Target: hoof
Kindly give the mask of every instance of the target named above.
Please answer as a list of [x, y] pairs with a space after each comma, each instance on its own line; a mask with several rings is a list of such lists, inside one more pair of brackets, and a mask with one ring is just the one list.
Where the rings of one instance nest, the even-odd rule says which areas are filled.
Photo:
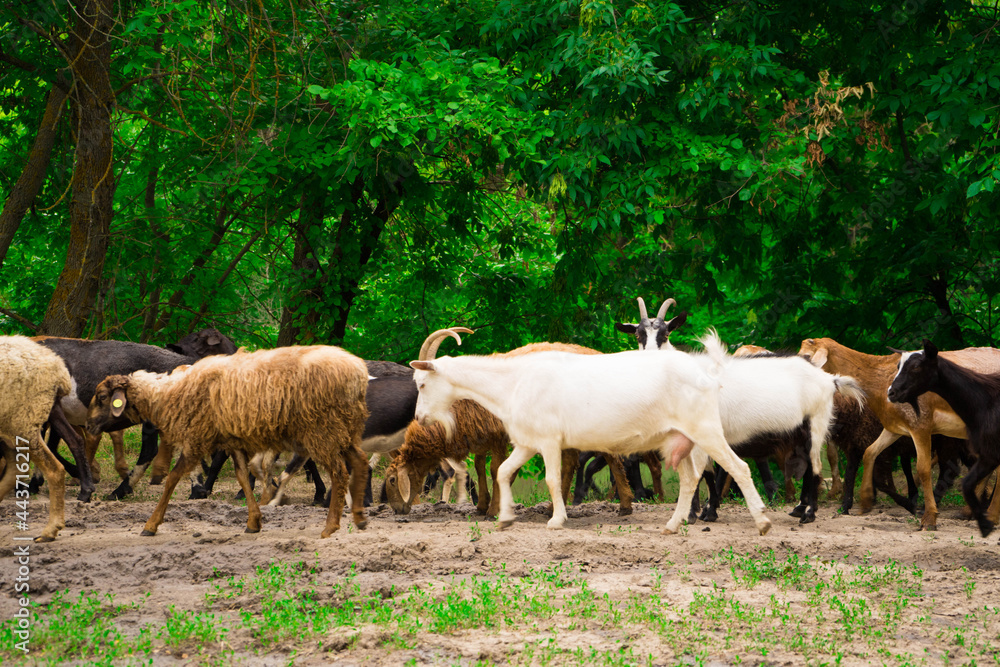
[[78, 495], [77, 498], [78, 501], [84, 503], [90, 503], [92, 496], [92, 491], [84, 493], [82, 490]]
[[163, 475], [152, 475], [149, 484], [152, 485], [161, 485], [163, 480]]
[[806, 506], [800, 504], [794, 508], [789, 514], [789, 516], [798, 518], [804, 516], [806, 511]]
[[633, 509], [630, 507], [620, 506], [618, 513], [619, 516], [628, 516], [633, 513]]
[[122, 482], [117, 488], [108, 495], [106, 499], [111, 500], [121, 500], [132, 493], [133, 490], [126, 480]]
[[513, 525], [514, 521], [511, 520], [498, 521], [498, 527], [500, 530], [504, 530], [508, 528]]
[[365, 519], [355, 523], [356, 527], [360, 530], [364, 530], [368, 527], [368, 521], [369, 520]]
[[852, 508], [847, 507], [844, 507], [840, 508], [839, 513], [843, 515], [850, 515], [850, 509]]
[[45, 543], [54, 541], [55, 537], [43, 535], [37, 536], [39, 537], [34, 538], [34, 542], [39, 543]]
[[812, 523], [815, 522], [816, 518], [815, 514], [812, 512], [806, 512], [800, 519], [799, 523], [802, 524]]
[[763, 536], [768, 533], [772, 526], [771, 522], [769, 520], [765, 520], [765, 523], [759, 526], [758, 527], [760, 535]]
[[709, 523], [717, 521], [717, 511], [710, 511], [707, 507], [698, 518], [703, 521]]
[[672, 535], [676, 534], [676, 531], [671, 529], [668, 527], [661, 531], [662, 536], [663, 535]]
[[922, 525], [919, 530], [931, 532], [936, 532], [937, 528], [936, 524], [930, 524], [926, 526]]
[[255, 528], [255, 529], [248, 526], [245, 530], [244, 532], [253, 534], [254, 533], [259, 533], [261, 529], [260, 527]]
[[990, 520], [984, 520], [979, 523], [979, 527], [983, 538], [988, 537], [992, 532], [995, 526]]
[[192, 487], [190, 494], [189, 499], [206, 499], [208, 496], [207, 490], [204, 487], [199, 486], [195, 487]]
[[145, 529], [141, 532], [141, 536], [147, 537], [154, 536], [156, 535], [155, 531], [150, 531]]

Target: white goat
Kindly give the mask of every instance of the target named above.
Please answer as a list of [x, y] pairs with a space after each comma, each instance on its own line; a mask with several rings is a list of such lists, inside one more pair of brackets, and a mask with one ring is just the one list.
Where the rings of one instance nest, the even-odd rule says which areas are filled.
[[818, 484], [822, 468], [821, 457], [834, 413], [834, 395], [838, 392], [857, 402], [859, 411], [865, 402], [865, 394], [854, 378], [828, 374], [797, 355], [730, 356], [716, 332], [712, 330], [699, 341], [705, 346], [706, 355], [695, 355], [705, 369], [721, 365], [720, 415], [726, 439], [738, 453], [745, 442], [752, 450], [754, 438], [795, 433], [808, 419], [810, 440], [809, 455], [812, 477], [807, 476], [802, 501], [791, 514], [800, 517], [802, 523], [814, 522], [817, 506]]
[[719, 383], [693, 356], [675, 351], [652, 355], [635, 352], [588, 356], [557, 352], [541, 352], [521, 357], [484, 357], [474, 356], [433, 358], [443, 338], [451, 335], [460, 344], [459, 334], [446, 328], [432, 333], [424, 343], [420, 360], [411, 362], [419, 392], [415, 417], [423, 424], [440, 422], [449, 434], [455, 425], [449, 409], [456, 400], [472, 399], [501, 419], [514, 444], [514, 450], [500, 468], [500, 528], [508, 527], [515, 519], [510, 483], [512, 474], [537, 452], [542, 455], [554, 511], [547, 527], [561, 529], [567, 517], [560, 486], [561, 450], [572, 448], [626, 455], [658, 448], [679, 474], [681, 487], [677, 507], [664, 532], [675, 533], [686, 516], [702, 469], [712, 455], [746, 491], [747, 505], [762, 536], [772, 525], [764, 513], [764, 505], [751, 482], [749, 467], [732, 452], [725, 440], [719, 415]]

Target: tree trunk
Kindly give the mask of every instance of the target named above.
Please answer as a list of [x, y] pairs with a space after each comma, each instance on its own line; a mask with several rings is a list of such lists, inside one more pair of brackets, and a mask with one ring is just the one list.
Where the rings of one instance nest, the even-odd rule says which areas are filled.
[[27, 162], [17, 182], [11, 191], [0, 215], [0, 269], [19, 226], [24, 216], [33, 203], [44, 182], [56, 136], [56, 127], [61, 116], [67, 93], [57, 85], [53, 85], [49, 93], [44, 114]]
[[316, 226], [322, 225], [325, 217], [326, 191], [325, 186], [314, 181], [306, 184], [302, 196], [298, 219], [295, 228], [295, 242], [292, 261], [292, 284], [299, 286], [300, 290], [289, 296], [283, 307], [277, 343], [278, 347], [299, 344], [307, 344], [316, 342], [316, 333], [315, 328], [320, 314], [311, 306], [306, 314], [296, 316], [295, 311], [305, 304], [317, 303], [321, 298], [322, 292], [317, 281], [319, 266], [314, 250], [309, 243], [309, 232]]
[[70, 205], [70, 237], [66, 260], [40, 329], [44, 334], [77, 337], [82, 334], [94, 305], [108, 245], [112, 212], [114, 177], [112, 169], [113, 145], [110, 117], [115, 101], [109, 77], [111, 49], [108, 37], [114, 25], [113, 0], [80, 0], [72, 5], [76, 19], [74, 28], [66, 43], [74, 78], [71, 102], [77, 127], [77, 146]]

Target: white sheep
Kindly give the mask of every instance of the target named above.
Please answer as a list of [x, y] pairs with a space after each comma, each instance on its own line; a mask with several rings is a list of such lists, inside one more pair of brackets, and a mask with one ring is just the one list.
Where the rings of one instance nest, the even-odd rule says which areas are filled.
[[36, 541], [53, 541], [64, 526], [65, 471], [42, 440], [41, 430], [59, 400], [71, 392], [70, 375], [63, 361], [53, 352], [22, 336], [0, 337], [0, 439], [6, 464], [0, 483], [0, 502], [18, 484], [15, 494], [18, 499], [27, 499], [28, 461], [33, 462], [42, 472], [49, 485], [49, 521]]
[[[508, 527], [515, 519], [510, 483], [512, 474], [537, 452], [543, 456], [553, 509], [548, 528], [562, 528], [567, 516], [560, 486], [561, 450], [571, 448], [623, 455], [656, 449], [678, 470], [681, 486], [677, 507], [664, 532], [675, 533], [686, 516], [701, 473], [710, 455], [730, 473], [745, 492], [748, 508], [762, 536], [771, 528], [762, 501], [751, 482], [749, 467], [732, 452], [724, 437], [719, 412], [719, 382], [692, 356], [675, 350], [654, 355], [632, 352], [590, 356], [556, 352], [541, 352], [520, 357], [489, 357], [473, 356], [433, 358], [433, 353], [411, 363], [419, 392], [416, 415], [421, 424], [440, 422], [448, 433], [455, 427], [449, 407], [458, 400], [470, 398], [501, 419], [515, 447], [500, 469], [500, 528]], [[432, 333], [426, 342], [449, 336], [461, 342], [457, 333], [447, 329]]]

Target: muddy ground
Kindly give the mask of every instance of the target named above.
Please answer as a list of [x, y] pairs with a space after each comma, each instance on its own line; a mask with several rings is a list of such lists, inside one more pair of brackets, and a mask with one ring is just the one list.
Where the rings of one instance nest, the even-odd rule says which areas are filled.
[[[53, 544], [31, 544], [31, 601], [44, 606], [56, 591], [113, 593], [115, 604], [137, 603], [136, 612], [115, 618], [120, 629], [162, 621], [171, 609], [204, 611], [207, 593], [222, 579], [252, 575], [258, 566], [307, 560], [320, 583], [337, 581], [350, 573], [361, 592], [399, 591], [472, 576], [516, 578], [561, 564], [608, 600], [653, 599], [685, 617], [701, 592], [726, 590], [747, 605], [775, 605], [774, 596], [804, 605], [802, 591], [784, 585], [780, 574], [755, 586], [737, 583], [734, 570], [717, 559], [721, 553], [761, 555], [772, 549], [780, 562], [792, 555], [852, 567], [898, 563], [921, 570], [921, 587], [908, 604], [905, 623], [892, 625], [892, 637], [860, 640], [835, 622], [828, 632], [845, 640], [840, 657], [825, 649], [798, 649], [775, 628], [775, 645], [763, 655], [759, 641], [693, 639], [694, 649], [660, 631], [604, 615], [578, 624], [556, 615], [541, 624], [529, 618], [506, 625], [416, 635], [401, 644], [373, 627], [346, 630], [347, 641], [287, 640], [250, 649], [234, 629], [222, 664], [409, 664], [576, 663], [583, 654], [605, 663], [618, 654], [620, 663], [665, 664], [945, 664], [988, 652], [963, 654], [951, 630], [970, 623], [970, 612], [996, 616], [1000, 597], [1000, 557], [996, 534], [984, 540], [954, 507], [943, 509], [937, 533], [916, 532], [917, 523], [903, 510], [883, 503], [867, 516], [836, 516], [833, 502], [825, 503], [815, 524], [803, 525], [787, 515], [790, 505], [773, 506], [768, 513], [775, 525], [767, 536], [758, 536], [747, 511], [737, 503], [723, 506], [718, 523], [690, 525], [682, 535], [661, 535], [674, 504], [637, 504], [633, 516], [618, 517], [616, 503], [593, 502], [571, 509], [565, 530], [547, 530], [544, 506], [519, 507], [517, 524], [505, 531], [474, 513], [472, 504], [424, 503], [406, 517], [396, 517], [386, 505], [371, 507], [368, 530], [349, 529], [346, 514], [341, 532], [326, 540], [319, 539], [326, 510], [304, 504], [310, 495], [302, 482], [290, 505], [265, 509], [262, 533], [245, 535], [246, 508], [233, 500], [233, 486], [204, 501], [174, 500], [156, 537], [139, 536], [159, 488], [148, 488], [136, 502], [67, 502], [67, 527]], [[9, 498], [0, 508], [0, 622], [11, 618], [18, 605], [11, 586], [15, 571], [15, 507]], [[184, 652], [162, 645], [145, 658], [158, 665], [213, 661], [213, 647], [188, 647]], [[998, 642], [996, 621], [975, 617], [981, 643]], [[39, 530], [47, 507], [45, 496], [31, 500], [32, 530]], [[551, 635], [554, 648], [547, 654], [524, 652]], [[884, 610], [862, 623], [882, 623]]]

